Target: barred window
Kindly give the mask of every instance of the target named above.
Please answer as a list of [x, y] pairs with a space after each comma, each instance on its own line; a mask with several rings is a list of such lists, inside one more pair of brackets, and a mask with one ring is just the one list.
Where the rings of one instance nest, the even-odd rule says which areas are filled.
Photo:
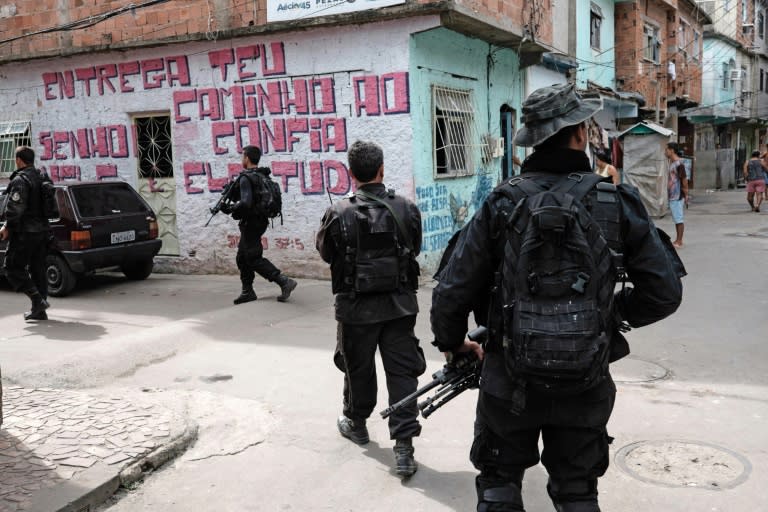
[[139, 175], [143, 178], [164, 178], [173, 177], [173, 162], [170, 117], [166, 115], [157, 115], [148, 117], [136, 117], [135, 122], [137, 134], [137, 140], [139, 151]]
[[15, 170], [15, 151], [18, 146], [31, 146], [31, 123], [28, 121], [8, 121], [4, 122], [0, 122], [0, 175], [8, 175]]
[[454, 89], [433, 85], [432, 90], [433, 118], [433, 140], [435, 171], [435, 177], [447, 177], [468, 175], [473, 173], [473, 148], [476, 144], [475, 123], [475, 111], [471, 91]]

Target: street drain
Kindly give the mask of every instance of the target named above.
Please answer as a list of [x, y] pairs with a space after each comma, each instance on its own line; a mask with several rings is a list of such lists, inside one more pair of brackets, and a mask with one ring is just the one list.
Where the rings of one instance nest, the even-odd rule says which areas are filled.
[[642, 481], [668, 487], [692, 487], [713, 490], [727, 489], [735, 487], [747, 480], [751, 471], [751, 465], [745, 457], [725, 448], [707, 443], [692, 441], [665, 440], [660, 441], [642, 441], [628, 445], [620, 449], [616, 456], [616, 464], [629, 475]]
[[615, 382], [624, 383], [639, 383], [650, 382], [667, 378], [670, 374], [669, 370], [653, 362], [631, 357], [626, 357], [611, 365], [611, 374]]

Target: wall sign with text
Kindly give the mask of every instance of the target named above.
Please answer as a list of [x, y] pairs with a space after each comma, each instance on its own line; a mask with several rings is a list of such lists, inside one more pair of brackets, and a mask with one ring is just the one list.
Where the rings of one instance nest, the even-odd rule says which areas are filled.
[[405, 0], [268, 0], [268, 10], [267, 17], [269, 22], [294, 20], [306, 18], [339, 14], [380, 8], [405, 3]]

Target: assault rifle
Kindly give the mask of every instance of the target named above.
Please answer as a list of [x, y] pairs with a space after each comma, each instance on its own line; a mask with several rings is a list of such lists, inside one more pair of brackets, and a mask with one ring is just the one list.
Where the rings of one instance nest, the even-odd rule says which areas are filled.
[[211, 215], [206, 223], [203, 227], [207, 227], [215, 215], [225, 207], [225, 205], [229, 205], [231, 202], [230, 196], [234, 189], [235, 180], [231, 180], [225, 184], [222, 190], [220, 197], [213, 207], [209, 208]]
[[[439, 386], [434, 395], [419, 402], [417, 406], [422, 415], [426, 419], [436, 410], [466, 390], [478, 387], [481, 367], [481, 363], [472, 352], [454, 356], [453, 360], [445, 365], [442, 369], [432, 375], [432, 381], [379, 413], [385, 419], [398, 410], [414, 402], [421, 396]], [[487, 335], [487, 327], [479, 326], [471, 331], [466, 335], [470, 340], [482, 343]]]

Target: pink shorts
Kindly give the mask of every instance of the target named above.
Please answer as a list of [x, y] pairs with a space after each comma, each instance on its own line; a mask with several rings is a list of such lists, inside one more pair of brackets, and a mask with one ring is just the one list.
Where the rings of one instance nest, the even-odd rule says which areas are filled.
[[747, 183], [747, 193], [764, 193], [766, 188], [766, 184], [764, 179], [759, 179], [757, 180], [752, 180]]

